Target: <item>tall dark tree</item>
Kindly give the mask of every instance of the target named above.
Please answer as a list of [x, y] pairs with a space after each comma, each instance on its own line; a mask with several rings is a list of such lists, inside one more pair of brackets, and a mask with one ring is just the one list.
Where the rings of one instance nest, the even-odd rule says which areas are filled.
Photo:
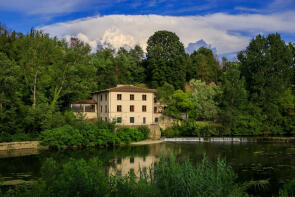
[[293, 68], [293, 58], [291, 50], [281, 38], [279, 34], [270, 34], [266, 37], [259, 35], [253, 40], [250, 43], [246, 50], [243, 51], [238, 54], [238, 59], [241, 64], [241, 72], [246, 81], [246, 88], [249, 93], [249, 100], [261, 108], [265, 118], [264, 124], [266, 132], [271, 132], [275, 134], [284, 132], [279, 128], [282, 123], [283, 118], [279, 108], [279, 99], [291, 85], [290, 80], [292, 76]]
[[219, 63], [215, 57], [211, 49], [206, 49], [208, 48], [201, 47], [200, 49], [191, 54], [191, 70], [189, 71], [190, 75], [190, 78], [200, 79], [208, 83], [212, 82], [217, 83], [220, 77], [221, 71], [219, 64]]
[[174, 33], [167, 31], [158, 31], [148, 39], [147, 53], [147, 57], [148, 71], [150, 74], [149, 78], [153, 87], [157, 87], [161, 86], [166, 82], [172, 85], [177, 89], [184, 89], [186, 78], [186, 69], [185, 52], [183, 44], [180, 41], [178, 36]]

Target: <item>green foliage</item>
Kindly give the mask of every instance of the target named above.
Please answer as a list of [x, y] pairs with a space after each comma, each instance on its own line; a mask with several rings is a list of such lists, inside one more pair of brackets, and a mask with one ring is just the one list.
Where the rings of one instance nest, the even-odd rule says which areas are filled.
[[283, 186], [283, 189], [282, 194], [283, 192], [286, 196], [291, 197], [295, 196], [295, 179], [293, 179], [293, 180]]
[[183, 121], [178, 124], [175, 124], [172, 128], [168, 128], [164, 131], [163, 131], [162, 135], [166, 137], [178, 137], [182, 136], [187, 137], [206, 137], [215, 136], [219, 134], [217, 129], [212, 123], [206, 122], [187, 121]]
[[218, 110], [217, 96], [220, 94], [220, 88], [214, 84], [207, 85], [206, 83], [199, 80], [194, 80], [194, 79], [190, 81], [190, 87], [192, 88], [192, 92], [184, 92], [181, 90], [177, 90], [172, 94], [171, 99], [169, 99], [168, 105], [164, 113], [167, 115], [180, 120], [182, 119], [189, 120], [187, 119], [194, 120], [212, 120], [217, 118]]
[[122, 142], [129, 143], [133, 141], [137, 142], [148, 138], [148, 135], [149, 131], [147, 127], [147, 129], [143, 128], [143, 127], [139, 129], [134, 128], [120, 127], [122, 128], [118, 128], [116, 131], [118, 137]]
[[47, 159], [41, 170], [41, 179], [30, 188], [25, 188], [8, 192], [5, 196], [12, 196], [16, 197], [21, 196], [67, 197], [86, 196], [115, 196], [119, 197], [128, 196], [138, 197], [161, 196], [177, 196], [181, 197], [188, 196], [194, 196], [198, 197], [209, 196], [215, 197], [234, 196], [236, 197], [248, 195], [243, 191], [243, 187], [236, 183], [236, 175], [230, 166], [228, 166], [225, 160], [219, 158], [216, 163], [212, 163], [205, 156], [200, 162], [195, 165], [188, 161], [182, 163], [177, 161], [175, 157], [172, 155], [168, 158], [161, 157], [160, 162], [155, 166], [150, 168], [150, 173], [145, 173], [142, 171], [140, 177], [136, 177], [134, 172], [130, 171], [128, 175], [122, 177], [116, 176], [107, 176], [104, 172], [101, 162], [96, 158], [90, 159], [89, 161], [72, 159], [60, 167], [54, 159]]
[[116, 145], [122, 143], [128, 143], [148, 139], [149, 134], [149, 130], [147, 127], [131, 128], [123, 127], [116, 129], [113, 123], [104, 123], [100, 121], [96, 123], [85, 123], [81, 122], [75, 125], [75, 127], [68, 125], [58, 128], [50, 130], [46, 130], [41, 132], [40, 137], [42, 141], [42, 144], [50, 146], [52, 148], [60, 149], [66, 146], [74, 147], [72, 146], [83, 147], [111, 146]]
[[191, 65], [189, 70], [188, 71], [187, 75], [188, 81], [192, 79], [198, 79], [207, 83], [209, 83], [213, 82], [217, 84], [217, 81], [218, 83], [221, 72], [221, 71], [218, 60], [217, 59], [214, 55], [211, 49], [207, 49], [207, 48], [202, 47], [190, 55], [191, 61]]
[[208, 120], [216, 119], [217, 118], [218, 110], [218, 103], [216, 100], [217, 96], [219, 96], [220, 92], [220, 88], [213, 83], [212, 83], [208, 85], [204, 82], [197, 80], [192, 79], [190, 82], [190, 86], [192, 89], [192, 101], [194, 104], [194, 111], [191, 113], [194, 115], [194, 119], [201, 120], [203, 119]]
[[286, 133], [282, 129], [282, 124], [284, 117], [280, 110], [281, 107], [279, 102], [283, 100], [279, 98], [284, 95], [291, 86], [291, 79], [293, 76], [293, 56], [292, 51], [288, 45], [282, 40], [279, 34], [270, 34], [266, 37], [259, 35], [253, 40], [250, 43], [246, 50], [239, 53], [238, 58], [240, 62], [241, 75], [245, 78], [246, 84], [246, 89], [249, 94], [249, 101], [261, 108], [264, 128], [263, 127], [264, 132], [271, 133], [275, 135], [280, 135]]
[[175, 90], [173, 86], [174, 85], [168, 84], [170, 83], [165, 82], [163, 86], [157, 88], [156, 99], [161, 102], [160, 103], [164, 104], [168, 104], [170, 101], [173, 94]]
[[168, 159], [162, 158], [158, 165], [155, 167], [154, 172], [153, 182], [160, 188], [164, 196], [217, 196], [223, 197], [226, 196], [244, 196], [238, 185], [235, 182], [237, 176], [232, 169], [232, 168], [227, 165], [225, 160], [218, 158], [216, 165], [211, 163], [205, 156], [202, 161], [198, 163], [194, 166], [188, 161], [181, 163], [177, 162], [175, 156], [171, 155]]
[[166, 82], [174, 86], [175, 89], [184, 89], [185, 82], [186, 78], [186, 57], [184, 47], [180, 41], [178, 36], [174, 33], [167, 31], [158, 31], [153, 34], [148, 40], [147, 45], [148, 43], [147, 50], [147, 59], [148, 71], [150, 74], [149, 79], [152, 85], [152, 87], [156, 88], [162, 86]]

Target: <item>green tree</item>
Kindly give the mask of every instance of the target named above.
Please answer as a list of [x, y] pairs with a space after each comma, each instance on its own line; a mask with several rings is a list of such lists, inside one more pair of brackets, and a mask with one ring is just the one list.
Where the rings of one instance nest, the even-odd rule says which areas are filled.
[[184, 89], [185, 82], [186, 78], [186, 67], [185, 63], [186, 63], [184, 47], [180, 41], [178, 36], [174, 33], [167, 31], [159, 31], [154, 33], [148, 40], [147, 53], [147, 57], [148, 71], [150, 74], [149, 79], [151, 82], [152, 87], [157, 87], [161, 86], [166, 82], [174, 86], [175, 89]]
[[246, 81], [246, 88], [249, 93], [249, 100], [262, 109], [262, 112], [264, 117], [264, 130], [273, 134], [283, 134], [284, 132], [280, 126], [283, 120], [282, 114], [280, 113], [278, 99], [291, 85], [290, 81], [293, 71], [293, 58], [291, 50], [281, 38], [279, 34], [270, 34], [266, 37], [259, 35], [253, 40], [250, 43], [246, 50], [243, 51], [238, 54], [238, 59], [241, 64], [241, 72]]
[[191, 98], [194, 105], [194, 110], [190, 113], [194, 114], [194, 118], [197, 120], [213, 120], [217, 118], [218, 110], [218, 105], [217, 98], [220, 93], [220, 88], [213, 83], [211, 83], [207, 85], [206, 82], [202, 82], [201, 80], [194, 80], [193, 78], [190, 82], [190, 86], [192, 90], [192, 98]]
[[218, 81], [221, 73], [221, 69], [220, 68], [219, 63], [215, 57], [211, 49], [207, 49], [207, 48], [202, 47], [190, 55], [190, 59], [191, 57], [191, 69], [189, 72], [190, 79], [199, 79], [206, 82], [207, 83], [213, 82], [217, 84]]
[[181, 90], [176, 90], [172, 95], [168, 105], [164, 112], [164, 114], [179, 120], [184, 119], [189, 119], [190, 117], [190, 112], [194, 109], [194, 105], [193, 101], [192, 103], [191, 92], [184, 92]]
[[157, 88], [157, 90], [156, 97], [159, 102], [160, 100], [160, 103], [164, 104], [168, 104], [170, 101], [173, 94], [175, 90], [173, 86], [174, 85], [168, 84], [170, 83], [165, 82], [163, 86]]

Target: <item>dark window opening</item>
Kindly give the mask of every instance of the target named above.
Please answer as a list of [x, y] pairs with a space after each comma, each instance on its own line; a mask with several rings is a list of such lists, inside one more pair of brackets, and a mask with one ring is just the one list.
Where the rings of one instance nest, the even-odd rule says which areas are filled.
[[158, 122], [158, 118], [155, 118], [155, 122], [157, 123]]
[[146, 112], [147, 110], [146, 106], [144, 104], [142, 107], [142, 112]]
[[117, 123], [121, 123], [122, 122], [122, 118], [121, 117], [117, 117]]
[[86, 105], [85, 108], [85, 112], [95, 112], [95, 105]]
[[121, 94], [117, 94], [117, 100], [122, 100], [122, 95]]
[[130, 100], [134, 100], [134, 94], [130, 94]]
[[134, 117], [130, 117], [130, 123], [134, 123]]
[[147, 96], [146, 95], [142, 95], [142, 100], [146, 101], [147, 100]]
[[134, 105], [130, 105], [130, 112], [134, 112]]
[[75, 112], [82, 112], [83, 110], [83, 108], [81, 104], [73, 104], [72, 106], [72, 110]]
[[117, 112], [122, 112], [122, 106], [121, 105], [117, 105]]

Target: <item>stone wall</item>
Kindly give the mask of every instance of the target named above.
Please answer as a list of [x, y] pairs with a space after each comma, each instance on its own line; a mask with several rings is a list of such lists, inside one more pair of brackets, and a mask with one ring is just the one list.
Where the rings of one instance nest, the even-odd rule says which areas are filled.
[[38, 148], [40, 144], [40, 142], [38, 141], [26, 141], [22, 142], [14, 142], [0, 143], [0, 151], [8, 151], [12, 150], [27, 149], [38, 149]]

